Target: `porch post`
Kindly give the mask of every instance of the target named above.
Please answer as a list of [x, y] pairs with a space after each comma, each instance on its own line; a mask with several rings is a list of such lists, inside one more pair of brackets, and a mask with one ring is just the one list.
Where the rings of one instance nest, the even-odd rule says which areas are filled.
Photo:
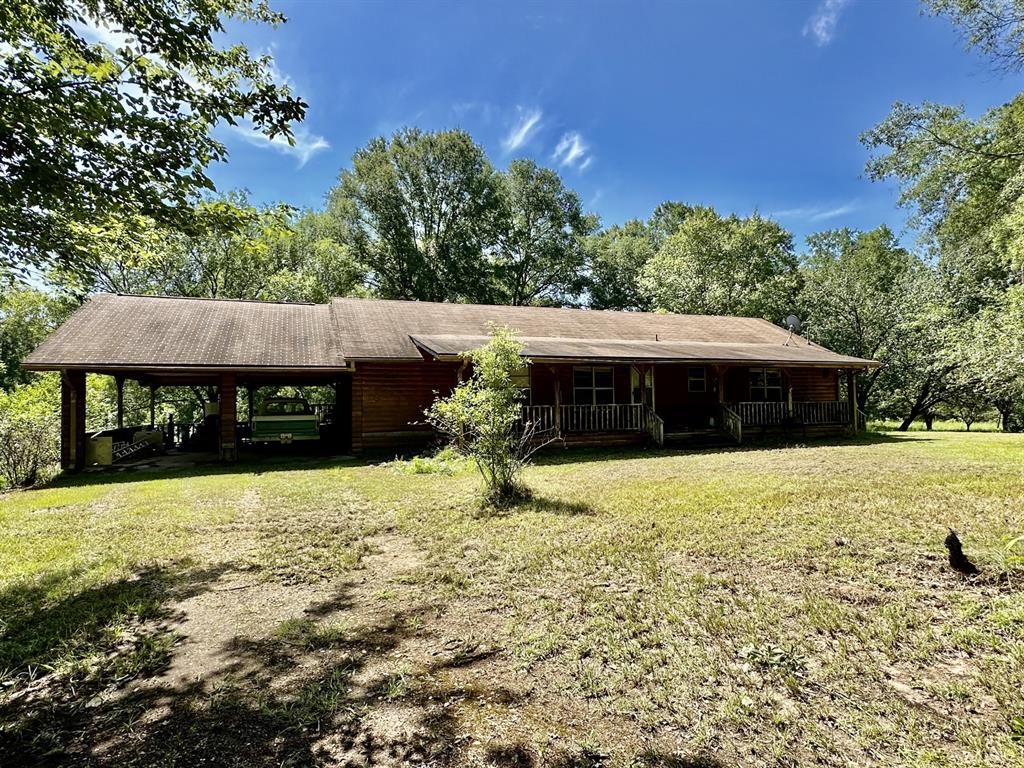
[[117, 428], [124, 429], [124, 376], [116, 376], [115, 378], [117, 403], [116, 404]]
[[237, 459], [236, 426], [237, 411], [236, 406], [236, 381], [234, 373], [221, 373], [219, 387], [219, 456], [222, 461], [232, 462]]
[[859, 428], [858, 419], [857, 392], [856, 373], [854, 369], [847, 370], [847, 380], [848, 398], [850, 410], [850, 423], [853, 433], [856, 434]]
[[553, 414], [555, 433], [557, 436], [561, 436], [562, 432], [561, 407], [561, 387], [560, 380], [557, 369], [553, 366], [548, 366], [554, 378], [554, 414]]
[[247, 423], [251, 426], [253, 421], [254, 413], [254, 396], [255, 388], [250, 384], [246, 386], [247, 398]]
[[716, 378], [716, 383], [718, 391], [718, 401], [720, 405], [724, 405], [725, 401], [724, 381], [725, 371], [726, 371], [725, 366], [714, 366]]
[[85, 371], [63, 370], [60, 375], [61, 385], [61, 468], [69, 470], [82, 470], [85, 465], [85, 411], [86, 407], [85, 388]]

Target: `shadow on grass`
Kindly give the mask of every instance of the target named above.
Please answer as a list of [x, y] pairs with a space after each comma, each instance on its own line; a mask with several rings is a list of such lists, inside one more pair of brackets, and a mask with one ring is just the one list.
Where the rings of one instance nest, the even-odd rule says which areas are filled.
[[[458, 765], [473, 762], [460, 711], [524, 705], [529, 692], [510, 689], [492, 675], [456, 673], [491, 661], [497, 652], [464, 639], [444, 645], [425, 666], [398, 672], [390, 661], [401, 655], [403, 643], [426, 643], [432, 630], [428, 623], [444, 609], [432, 603], [395, 610], [378, 610], [350, 629], [346, 619], [354, 604], [352, 583], [306, 609], [304, 619], [290, 620], [266, 637], [235, 637], [216, 648], [216, 666], [200, 675], [167, 674], [184, 645], [173, 642], [174, 602], [212, 588], [218, 571], [173, 572], [155, 569], [47, 605], [43, 595], [57, 583], [40, 584], [4, 598], [23, 607], [2, 637], [7, 660], [20, 666], [23, 674], [16, 687], [0, 689], [0, 752], [4, 765], [101, 766], [209, 765], [247, 767], [335, 765], [392, 766], [413, 764]], [[513, 744], [493, 754], [493, 765], [542, 765], [528, 745]], [[595, 765], [589, 752], [565, 751], [546, 756], [543, 764], [567, 767]], [[84, 663], [64, 669], [59, 662], [72, 642]], [[26, 672], [33, 667], [56, 670], [33, 679]], [[327, 616], [341, 619], [336, 625], [318, 620]], [[653, 761], [649, 765], [691, 765]], [[81, 621], [81, 637], [73, 629]]]
[[703, 455], [800, 448], [813, 449], [824, 447], [895, 444], [909, 440], [919, 441], [930, 440], [917, 432], [912, 435], [871, 432], [850, 436], [811, 437], [751, 434], [742, 445], [704, 446], [669, 445], [662, 448], [655, 446], [619, 447], [569, 447], [562, 449], [547, 449], [534, 455], [533, 464], [540, 466], [555, 466], [582, 463], [670, 456]]
[[35, 486], [34, 489], [43, 489], [120, 484], [155, 480], [242, 474], [260, 474], [267, 472], [304, 471], [349, 466], [368, 466], [378, 462], [349, 456], [329, 457], [313, 454], [307, 456], [243, 455], [237, 462], [229, 464], [220, 461], [209, 454], [198, 454], [194, 455], [175, 453], [164, 456], [157, 456], [139, 465], [92, 468], [79, 472], [62, 472], [48, 482]]
[[556, 515], [575, 516], [591, 516], [597, 513], [590, 503], [579, 501], [572, 501], [536, 496], [528, 500], [523, 501], [505, 510], [506, 514], [511, 513], [532, 511]]

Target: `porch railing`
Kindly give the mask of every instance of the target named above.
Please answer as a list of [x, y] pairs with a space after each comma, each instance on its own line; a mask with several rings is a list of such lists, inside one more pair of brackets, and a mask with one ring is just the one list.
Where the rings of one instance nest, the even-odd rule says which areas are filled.
[[643, 416], [646, 423], [646, 429], [652, 440], [659, 446], [664, 446], [665, 421], [650, 407], [645, 405], [643, 408]]
[[644, 408], [643, 404], [608, 404], [606, 405], [561, 405], [561, 427], [563, 431], [572, 432], [645, 431]]
[[782, 425], [790, 420], [807, 425], [846, 424], [850, 423], [850, 412], [848, 403], [844, 401], [794, 401], [791, 414], [788, 402], [741, 402], [734, 404], [732, 408], [745, 426], [761, 426]]
[[783, 424], [788, 417], [788, 405], [784, 402], [738, 402], [732, 408], [739, 417], [744, 425], [776, 425]]
[[823, 401], [819, 402], [793, 402], [794, 416], [804, 424], [833, 424], [848, 423], [850, 419], [850, 413], [848, 405], [845, 401]]
[[532, 423], [535, 431], [539, 433], [549, 431], [555, 429], [554, 406], [548, 405], [526, 405], [522, 407], [522, 413], [521, 417], [522, 421]]
[[738, 444], [742, 444], [742, 430], [743, 422], [741, 417], [733, 410], [724, 404], [720, 406], [720, 417], [722, 429], [732, 437]]
[[613, 432], [620, 431], [649, 432], [655, 440], [659, 440], [659, 435], [654, 433], [660, 430], [660, 438], [663, 442], [664, 422], [650, 407], [642, 404], [609, 404], [605, 405], [562, 405], [558, 407], [556, 420], [556, 405], [526, 405], [522, 407], [522, 420], [533, 424], [536, 431], [541, 432], [560, 428], [562, 432]]

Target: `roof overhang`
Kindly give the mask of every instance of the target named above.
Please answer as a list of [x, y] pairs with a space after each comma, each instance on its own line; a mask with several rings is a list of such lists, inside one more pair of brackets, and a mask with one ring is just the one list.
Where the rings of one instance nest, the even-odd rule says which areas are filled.
[[[516, 337], [523, 346], [523, 357], [550, 362], [574, 362], [589, 361], [635, 363], [677, 363], [766, 365], [796, 367], [868, 368], [882, 367], [880, 362], [836, 354], [825, 348], [807, 342], [788, 344], [758, 344], [602, 339], [583, 339], [559, 337]], [[481, 347], [489, 340], [489, 336], [453, 335], [416, 335], [409, 338], [426, 354], [439, 360], [459, 360], [470, 350]]]

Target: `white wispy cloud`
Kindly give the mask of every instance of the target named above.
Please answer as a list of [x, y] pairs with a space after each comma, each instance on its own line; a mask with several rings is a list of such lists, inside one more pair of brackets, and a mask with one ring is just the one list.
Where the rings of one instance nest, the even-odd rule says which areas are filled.
[[555, 148], [552, 159], [562, 166], [567, 166], [582, 171], [591, 165], [594, 156], [590, 153], [590, 148], [578, 131], [572, 131], [564, 134]]
[[72, 29], [82, 35], [88, 42], [101, 43], [114, 50], [118, 49], [134, 39], [120, 31], [116, 31], [100, 23], [87, 18], [84, 22], [72, 22]]
[[330, 148], [328, 141], [322, 136], [310, 132], [305, 126], [299, 125], [293, 131], [294, 143], [290, 143], [283, 135], [277, 135], [272, 139], [257, 130], [250, 124], [228, 125], [231, 131], [251, 145], [275, 150], [283, 154], [295, 157], [298, 161], [298, 167], [302, 167], [315, 155], [322, 151]]
[[[285, 137], [278, 135], [272, 139], [255, 129], [251, 122], [243, 121], [236, 125], [227, 125], [229, 131], [252, 145], [271, 149], [296, 158], [300, 167], [304, 166], [314, 155], [331, 147], [326, 139], [319, 135], [311, 133], [308, 129], [300, 124], [293, 129], [294, 143], [290, 144]], [[74, 25], [75, 29], [89, 41], [103, 44], [115, 50], [129, 43], [134, 42], [133, 38], [121, 32], [91, 21]], [[268, 68], [271, 78], [276, 84], [294, 88], [294, 82], [291, 77], [280, 69], [275, 61], [271, 59]], [[197, 81], [193, 75], [185, 69], [180, 72], [185, 81], [197, 89], [204, 90], [205, 86]], [[273, 46], [263, 53], [273, 54]]]
[[812, 38], [816, 45], [820, 47], [827, 46], [834, 37], [839, 19], [842, 12], [850, 0], [822, 0], [816, 8], [814, 12], [806, 21], [803, 28], [803, 36]]
[[507, 154], [515, 151], [531, 140], [541, 126], [542, 111], [538, 109], [527, 109], [517, 106], [518, 118], [516, 122], [502, 141], [502, 147]]
[[820, 222], [840, 217], [858, 210], [859, 206], [858, 201], [854, 200], [839, 205], [831, 206], [824, 205], [814, 206], [806, 206], [773, 211], [768, 214], [771, 218], [782, 219], [793, 219], [811, 222]]

